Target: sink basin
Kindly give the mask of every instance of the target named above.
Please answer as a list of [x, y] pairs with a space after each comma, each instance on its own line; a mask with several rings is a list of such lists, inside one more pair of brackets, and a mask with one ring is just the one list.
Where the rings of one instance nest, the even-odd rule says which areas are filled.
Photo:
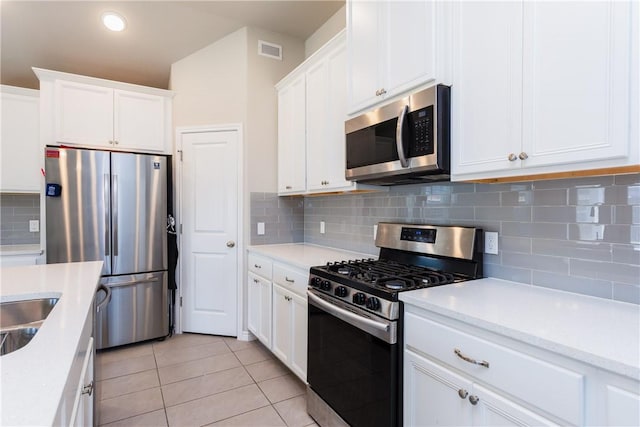
[[28, 344], [35, 335], [44, 321], [58, 301], [58, 298], [43, 298], [0, 303], [0, 356], [9, 353], [23, 347]]

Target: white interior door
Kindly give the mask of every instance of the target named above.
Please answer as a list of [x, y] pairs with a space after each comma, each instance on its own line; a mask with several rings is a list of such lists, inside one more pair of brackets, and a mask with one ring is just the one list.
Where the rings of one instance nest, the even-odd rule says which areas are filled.
[[238, 159], [239, 153], [239, 132], [226, 130], [204, 130], [180, 133], [182, 154], [181, 176], [182, 188], [182, 257], [182, 331], [233, 336], [237, 336], [237, 299], [239, 283], [238, 268], [238, 224], [240, 171]]

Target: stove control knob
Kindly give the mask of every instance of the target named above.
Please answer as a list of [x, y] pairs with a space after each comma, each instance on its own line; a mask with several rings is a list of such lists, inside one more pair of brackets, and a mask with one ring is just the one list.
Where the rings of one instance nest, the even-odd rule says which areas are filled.
[[343, 298], [347, 296], [348, 294], [347, 288], [344, 286], [339, 286], [335, 288], [334, 293], [337, 296]]
[[380, 307], [380, 302], [378, 299], [378, 298], [373, 297], [369, 297], [366, 301], [366, 307], [371, 310], [375, 311], [379, 309]]
[[322, 290], [329, 291], [331, 290], [331, 283], [329, 280], [325, 280], [321, 283], [320, 287]]
[[311, 279], [311, 286], [316, 287], [316, 288], [320, 287], [321, 282], [322, 282], [321, 278], [317, 277], [315, 277]]
[[366, 301], [366, 296], [364, 293], [360, 292], [356, 293], [355, 293], [352, 298], [353, 303], [357, 304], [358, 305], [364, 305]]

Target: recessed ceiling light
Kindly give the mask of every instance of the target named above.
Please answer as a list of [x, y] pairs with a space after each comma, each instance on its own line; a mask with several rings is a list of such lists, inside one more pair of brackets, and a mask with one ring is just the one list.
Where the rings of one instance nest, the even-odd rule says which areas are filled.
[[109, 30], [118, 32], [123, 31], [126, 27], [126, 21], [123, 16], [117, 13], [113, 12], [106, 12], [102, 14], [102, 22]]

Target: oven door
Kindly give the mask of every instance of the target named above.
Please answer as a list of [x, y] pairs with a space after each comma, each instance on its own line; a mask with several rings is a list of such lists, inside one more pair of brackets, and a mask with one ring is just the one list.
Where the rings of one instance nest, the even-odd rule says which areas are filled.
[[397, 322], [380, 318], [343, 302], [309, 289], [308, 294], [308, 361], [307, 380], [311, 389], [318, 395], [339, 415], [352, 426], [401, 426], [401, 410], [400, 401], [401, 385], [400, 380], [401, 344], [397, 342]]

